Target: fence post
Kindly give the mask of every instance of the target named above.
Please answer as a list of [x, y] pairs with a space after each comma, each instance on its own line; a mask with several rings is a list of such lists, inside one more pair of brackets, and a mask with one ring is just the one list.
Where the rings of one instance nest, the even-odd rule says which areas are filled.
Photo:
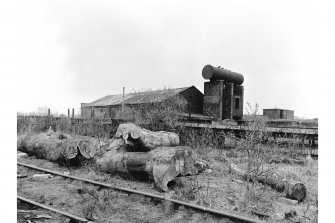
[[68, 107], [68, 118], [70, 118], [70, 109]]
[[48, 130], [51, 126], [51, 119], [50, 115], [51, 111], [50, 113], [50, 108], [48, 108], [48, 112], [47, 123], [48, 124], [47, 128]]

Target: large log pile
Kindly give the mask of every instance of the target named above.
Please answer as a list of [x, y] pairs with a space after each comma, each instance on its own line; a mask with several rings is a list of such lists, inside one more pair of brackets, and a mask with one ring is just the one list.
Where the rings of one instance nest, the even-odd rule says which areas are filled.
[[[295, 200], [299, 201], [299, 202], [303, 200], [306, 196], [307, 191], [305, 186], [303, 183], [295, 181], [296, 180], [287, 180], [283, 177], [273, 172], [269, 172], [262, 175], [255, 177], [251, 176], [251, 178], [255, 178], [258, 182], [265, 184], [273, 188], [279, 192], [284, 192], [286, 193], [286, 197]], [[231, 164], [229, 167], [230, 172], [235, 173], [240, 176], [241, 176], [246, 180], [247, 180], [247, 176], [246, 171], [245, 171], [241, 169], [235, 164]]]
[[59, 133], [51, 132], [36, 134], [28, 134], [18, 137], [17, 146], [18, 150], [42, 158], [55, 162], [64, 162], [68, 163], [80, 160], [79, 158], [86, 159], [93, 159], [98, 169], [105, 172], [114, 173], [116, 172], [130, 175], [136, 178], [144, 180], [150, 179], [154, 181], [158, 189], [162, 191], [168, 191], [168, 183], [175, 180], [180, 176], [193, 175], [199, 173], [194, 164], [191, 148], [184, 146], [179, 146], [179, 138], [177, 134], [163, 131], [153, 132], [130, 123], [120, 125], [113, 140], [106, 149], [101, 149], [96, 139], [82, 136], [71, 136]]
[[178, 135], [174, 133], [161, 131], [159, 132], [153, 132], [139, 127], [133, 124], [128, 123], [126, 124], [121, 124], [117, 131], [115, 140], [110, 145], [107, 152], [97, 159], [96, 163], [100, 170], [103, 171], [113, 173], [118, 172], [128, 174], [140, 179], [150, 179], [154, 181], [158, 189], [162, 191], [168, 191], [168, 183], [176, 179], [177, 176], [193, 175], [198, 173], [192, 158], [192, 152], [190, 148], [185, 146], [179, 146], [179, 139]]

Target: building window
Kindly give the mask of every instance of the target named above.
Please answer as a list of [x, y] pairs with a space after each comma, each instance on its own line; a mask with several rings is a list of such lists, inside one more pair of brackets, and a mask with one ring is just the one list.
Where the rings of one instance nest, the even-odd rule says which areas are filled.
[[240, 109], [240, 98], [239, 97], [235, 97], [235, 109]]

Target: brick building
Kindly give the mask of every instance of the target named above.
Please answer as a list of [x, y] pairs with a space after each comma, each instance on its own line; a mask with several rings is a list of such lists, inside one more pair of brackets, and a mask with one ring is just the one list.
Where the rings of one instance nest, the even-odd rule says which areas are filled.
[[218, 67], [214, 67], [210, 65], [206, 65], [203, 69], [202, 74], [205, 79], [209, 79], [210, 81], [204, 83], [204, 107], [203, 109], [204, 115], [208, 116], [219, 121], [226, 119], [233, 119], [237, 120], [243, 118], [243, 108], [244, 88], [241, 84], [243, 83], [244, 79], [243, 75], [229, 70]]

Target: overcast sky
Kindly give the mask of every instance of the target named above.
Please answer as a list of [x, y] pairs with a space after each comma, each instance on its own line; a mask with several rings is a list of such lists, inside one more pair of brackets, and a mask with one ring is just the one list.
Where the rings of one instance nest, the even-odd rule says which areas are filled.
[[[184, 87], [194, 85], [203, 92], [202, 68], [207, 64], [223, 67], [244, 75], [245, 102], [258, 103], [261, 109], [277, 107], [295, 110], [295, 115], [307, 118], [319, 117], [319, 96], [315, 90], [320, 83], [321, 73], [328, 72], [325, 61], [320, 59], [320, 47], [324, 47], [326, 41], [333, 41], [331, 36], [324, 36], [321, 31], [328, 29], [331, 24], [326, 17], [333, 12], [321, 3], [316, 4], [305, 1], [217, 1], [90, 1], [42, 1], [21, 1], [15, 10], [18, 14], [17, 42], [19, 51], [18, 57], [19, 65], [17, 69], [20, 77], [16, 87], [19, 96], [18, 111], [25, 112], [33, 111], [42, 106], [46, 106], [60, 113], [66, 113], [68, 108], [80, 109], [80, 102], [90, 102], [107, 95], [122, 93], [122, 85], [128, 93], [135, 90]], [[335, 79], [322, 79], [326, 82]]]

